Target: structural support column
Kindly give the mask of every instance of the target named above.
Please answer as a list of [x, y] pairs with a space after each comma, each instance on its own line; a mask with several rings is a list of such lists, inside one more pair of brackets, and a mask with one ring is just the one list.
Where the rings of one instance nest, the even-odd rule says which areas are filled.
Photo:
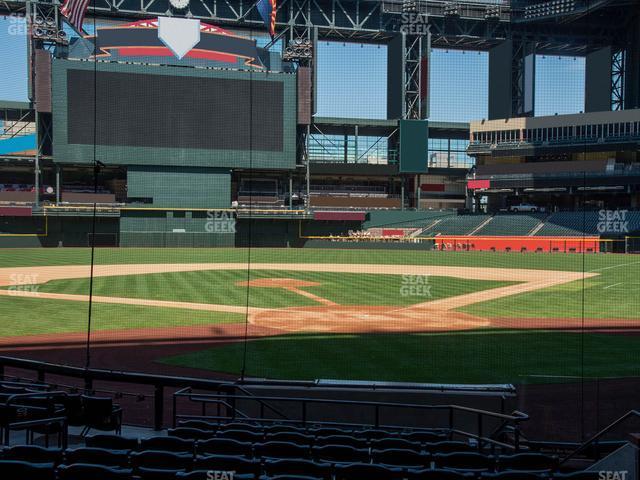
[[412, 119], [416, 120], [429, 118], [429, 78], [428, 74], [431, 48], [430, 43], [431, 34], [427, 31], [423, 32], [420, 31], [416, 34], [402, 32], [396, 35], [389, 43], [387, 49], [387, 119]]
[[489, 119], [496, 119], [529, 116], [533, 115], [535, 107], [535, 45], [518, 39], [508, 39], [489, 51]]
[[60, 204], [61, 200], [61, 190], [60, 192], [61, 184], [61, 168], [59, 164], [56, 164], [56, 206]]
[[612, 47], [606, 47], [590, 53], [586, 56], [585, 69], [585, 112], [595, 112], [611, 110], [612, 104]]
[[636, 12], [634, 21], [635, 25], [630, 33], [630, 37], [627, 43], [627, 47], [625, 58], [625, 72], [624, 99], [625, 109], [640, 108], [640, 9], [636, 9]]

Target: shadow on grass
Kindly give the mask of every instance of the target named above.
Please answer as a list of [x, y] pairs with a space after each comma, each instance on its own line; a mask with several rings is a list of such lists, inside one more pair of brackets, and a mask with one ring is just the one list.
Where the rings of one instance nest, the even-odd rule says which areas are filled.
[[[425, 333], [407, 334], [347, 335], [305, 334], [275, 336], [251, 340], [246, 346], [246, 372], [248, 376], [282, 379], [305, 379], [332, 378], [366, 380], [448, 383], [552, 383], [574, 381], [582, 375], [592, 378], [640, 376], [640, 362], [636, 353], [640, 347], [640, 336], [636, 333], [590, 333], [529, 330], [476, 330], [464, 332], [429, 334]], [[240, 373], [245, 355], [244, 341], [158, 360], [166, 364], [231, 373]]]

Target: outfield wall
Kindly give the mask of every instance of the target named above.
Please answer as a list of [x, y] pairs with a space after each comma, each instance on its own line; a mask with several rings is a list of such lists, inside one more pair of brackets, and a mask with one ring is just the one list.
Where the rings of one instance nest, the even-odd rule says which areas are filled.
[[499, 236], [485, 237], [463, 236], [440, 236], [434, 237], [435, 249], [446, 251], [488, 251], [511, 252], [535, 252], [558, 253], [600, 253], [600, 237], [541, 237], [519, 236], [505, 237]]

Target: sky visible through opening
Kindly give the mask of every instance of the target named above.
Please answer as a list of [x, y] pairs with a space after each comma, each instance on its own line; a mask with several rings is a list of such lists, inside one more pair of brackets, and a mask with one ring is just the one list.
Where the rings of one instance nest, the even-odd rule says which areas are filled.
[[[319, 41], [317, 55], [317, 116], [382, 119], [386, 118], [387, 100], [386, 83], [387, 63], [387, 48], [382, 45]], [[478, 52], [434, 49], [431, 56], [430, 79], [430, 120], [465, 122], [487, 118], [488, 106], [488, 53]], [[578, 57], [538, 56], [536, 64], [536, 97], [535, 114], [539, 116], [579, 112], [584, 110], [585, 59]], [[27, 101], [27, 69], [26, 38], [23, 20], [15, 17], [0, 17], [0, 56], [2, 64], [0, 71], [0, 100]]]

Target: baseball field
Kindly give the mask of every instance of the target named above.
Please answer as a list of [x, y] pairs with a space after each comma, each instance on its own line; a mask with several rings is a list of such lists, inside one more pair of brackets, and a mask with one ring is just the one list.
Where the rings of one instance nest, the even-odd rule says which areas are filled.
[[[433, 382], [508, 382], [522, 384], [561, 382], [576, 378], [640, 377], [640, 257], [620, 254], [560, 254], [314, 249], [102, 249], [95, 251], [91, 324], [92, 366], [198, 375], [224, 375], [296, 379], [328, 378]], [[90, 279], [90, 249], [0, 249], [0, 352], [66, 363], [81, 363], [87, 338]]]

